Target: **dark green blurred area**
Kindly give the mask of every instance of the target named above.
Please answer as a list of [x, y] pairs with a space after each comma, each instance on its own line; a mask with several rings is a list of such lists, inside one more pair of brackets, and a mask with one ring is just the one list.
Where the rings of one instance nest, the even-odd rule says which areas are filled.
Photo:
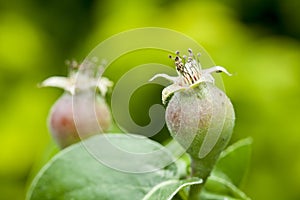
[[[93, 0], [40, 1], [34, 0], [20, 1], [14, 0], [8, 1], [0, 0], [0, 7], [0, 137], [0, 200], [24, 199], [27, 187], [31, 178], [47, 159], [49, 154], [55, 147], [46, 127], [47, 114], [52, 104], [63, 91], [56, 89], [38, 89], [37, 84], [47, 77], [54, 75], [67, 75], [67, 68], [64, 64], [66, 59], [82, 60], [98, 43], [119, 32], [138, 27], [155, 26], [173, 29], [188, 35], [198, 41], [209, 53], [217, 65], [222, 65], [235, 75], [231, 77], [222, 76], [228, 94], [236, 109], [236, 127], [232, 141], [249, 136], [254, 138], [252, 162], [248, 177], [243, 186], [246, 193], [253, 199], [259, 200], [274, 199], [286, 199], [293, 200], [300, 199], [300, 131], [299, 127], [300, 77], [300, 11], [300, 0], [246, 0], [182, 1], [160, 0], [99, 1]], [[145, 122], [138, 116], [147, 114], [148, 108], [140, 105], [130, 107], [133, 117], [141, 126]], [[150, 103], [157, 103], [160, 99], [159, 95], [152, 100], [150, 95], [145, 95]], [[147, 92], [147, 88], [141, 88], [135, 96], [143, 96]], [[162, 89], [156, 86], [156, 91]]]

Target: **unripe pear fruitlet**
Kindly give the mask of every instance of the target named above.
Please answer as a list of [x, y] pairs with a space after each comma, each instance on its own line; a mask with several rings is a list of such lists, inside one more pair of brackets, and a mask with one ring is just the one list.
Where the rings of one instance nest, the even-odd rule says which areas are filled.
[[189, 55], [181, 57], [177, 51], [174, 60], [178, 77], [172, 77], [165, 74], [158, 74], [152, 78], [163, 77], [174, 83], [162, 90], [162, 101], [167, 106], [165, 116], [166, 124], [172, 136], [180, 145], [184, 147], [191, 157], [192, 163], [192, 175], [206, 179], [214, 165], [220, 154], [224, 149], [228, 143], [231, 137], [234, 125], [235, 117], [233, 106], [230, 100], [225, 93], [214, 85], [214, 79], [211, 74], [214, 72], [223, 72], [230, 75], [223, 67], [217, 66], [207, 69], [202, 69], [198, 57], [201, 55], [194, 56], [192, 50], [188, 49]]
[[[112, 86], [112, 82], [107, 79], [108, 78], [103, 77], [98, 81], [92, 72], [95, 71], [97, 66], [89, 62], [79, 65], [73, 62], [71, 72], [69, 77], [51, 77], [42, 82], [41, 86], [45, 87], [49, 86], [63, 88], [65, 91], [62, 96], [55, 102], [50, 111], [48, 118], [48, 128], [53, 138], [61, 149], [95, 134], [104, 132], [111, 126], [111, 116], [109, 108], [105, 102], [104, 97], [108, 88]], [[81, 76], [80, 80], [74, 80], [78, 75], [79, 71], [77, 71], [80, 66], [85, 68], [80, 76]], [[100, 94], [95, 91], [97, 87], [99, 90]], [[92, 102], [93, 106], [90, 106]]]

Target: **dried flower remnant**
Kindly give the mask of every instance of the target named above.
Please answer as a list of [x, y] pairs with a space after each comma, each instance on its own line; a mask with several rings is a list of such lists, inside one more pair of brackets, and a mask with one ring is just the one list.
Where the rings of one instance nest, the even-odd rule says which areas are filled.
[[173, 83], [167, 87], [162, 91], [162, 98], [163, 104], [166, 104], [170, 96], [176, 92], [181, 90], [185, 90], [191, 88], [197, 87], [200, 83], [205, 82], [214, 84], [214, 79], [211, 74], [215, 72], [219, 73], [223, 72], [230, 76], [232, 75], [224, 68], [220, 66], [216, 66], [206, 69], [202, 69], [201, 65], [199, 61], [200, 53], [199, 53], [195, 57], [191, 49], [188, 49], [189, 56], [184, 56], [180, 58], [179, 51], [175, 52], [176, 56], [174, 59], [171, 55], [168, 57], [174, 60], [176, 69], [178, 76], [174, 77], [166, 74], [158, 74], [153, 77], [150, 81], [151, 81], [159, 77], [163, 77]]

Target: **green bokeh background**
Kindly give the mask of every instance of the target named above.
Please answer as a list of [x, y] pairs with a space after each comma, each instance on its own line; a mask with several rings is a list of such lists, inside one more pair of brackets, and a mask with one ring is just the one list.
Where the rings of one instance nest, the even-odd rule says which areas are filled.
[[[300, 200], [300, 149], [299, 109], [300, 95], [300, 0], [245, 0], [201, 0], [197, 1], [161, 0], [134, 0], [122, 1], [116, 0], [104, 1], [88, 0], [42, 1], [34, 0], [20, 1], [14, 0], [8, 1], [0, 0], [0, 174], [0, 200], [24, 199], [27, 187], [32, 177], [46, 160], [55, 147], [46, 127], [46, 120], [49, 109], [62, 92], [57, 89], [38, 89], [37, 84], [50, 75], [67, 75], [67, 68], [64, 64], [66, 59], [82, 60], [97, 44], [112, 35], [129, 29], [148, 26], [155, 26], [173, 29], [188, 35], [196, 40], [206, 49], [217, 64], [226, 67], [235, 76], [223, 78], [227, 93], [235, 106], [237, 118], [233, 141], [249, 136], [254, 138], [252, 161], [247, 180], [242, 186], [245, 192], [255, 200], [277, 199]], [[138, 106], [130, 106], [133, 116], [141, 111]], [[160, 100], [159, 96], [150, 101], [156, 102]], [[147, 88], [143, 88], [140, 92], [147, 92]]]

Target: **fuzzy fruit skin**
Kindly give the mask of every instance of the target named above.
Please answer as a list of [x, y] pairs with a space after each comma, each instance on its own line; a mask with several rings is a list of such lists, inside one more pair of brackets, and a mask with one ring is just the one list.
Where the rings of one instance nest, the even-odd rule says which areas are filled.
[[[225, 93], [212, 84], [206, 82], [202, 82], [196, 87], [181, 91], [175, 92], [168, 103], [166, 111], [166, 124], [173, 138], [185, 148], [192, 158], [192, 168], [202, 168], [195, 171], [203, 174], [197, 176], [206, 179], [212, 168], [219, 156], [221, 152], [227, 145], [231, 137], [234, 125], [235, 115], [233, 107], [229, 99], [225, 94]], [[210, 146], [208, 151], [200, 157], [199, 153], [203, 144], [206, 134], [213, 134], [212, 137], [217, 136], [218, 138], [214, 146]]]
[[[85, 92], [77, 94], [73, 96], [69, 93], [65, 92], [55, 103], [52, 107], [49, 114], [48, 119], [48, 128], [54, 139], [60, 148], [64, 148], [83, 139], [95, 134], [103, 132], [108, 129], [111, 123], [111, 117], [109, 109], [104, 100], [100, 98], [96, 98], [93, 102], [94, 97], [91, 92]], [[92, 107], [90, 105], [91, 101], [96, 104]], [[89, 110], [90, 106], [94, 110]]]

